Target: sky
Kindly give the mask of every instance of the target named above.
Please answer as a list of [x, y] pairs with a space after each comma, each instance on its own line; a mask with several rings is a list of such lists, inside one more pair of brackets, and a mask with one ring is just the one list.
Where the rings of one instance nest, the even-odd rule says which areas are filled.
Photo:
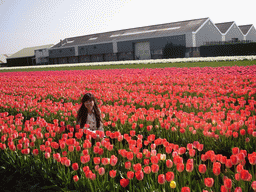
[[218, 23], [234, 21], [238, 25], [242, 25], [253, 24], [256, 28], [255, 4], [255, 0], [243, 0], [238, 3], [233, 0], [216, 0], [212, 1], [198, 0], [183, 0], [179, 1], [169, 0], [0, 0], [0, 54], [13, 54], [24, 48], [52, 44], [57, 44], [60, 40], [65, 38], [105, 32], [131, 28], [167, 23], [196, 19], [209, 17], [213, 23]]

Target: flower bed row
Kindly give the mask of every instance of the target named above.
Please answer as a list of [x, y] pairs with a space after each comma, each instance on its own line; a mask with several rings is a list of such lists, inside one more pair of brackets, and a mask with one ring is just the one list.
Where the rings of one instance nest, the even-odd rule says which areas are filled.
[[[93, 191], [101, 190], [158, 191], [166, 190], [185, 191], [249, 191], [255, 189], [255, 173], [256, 155], [255, 151], [256, 137], [255, 125], [256, 115], [255, 103], [256, 89], [256, 66], [248, 67], [192, 68], [177, 69], [173, 68], [160, 69], [112, 70], [55, 72], [5, 73], [0, 78], [2, 86], [0, 90], [0, 142], [2, 162], [8, 162], [17, 169], [23, 171], [29, 169], [31, 174], [40, 174], [59, 188], [68, 190], [75, 189], [80, 190], [85, 189]], [[76, 124], [75, 120], [79, 102], [84, 90], [88, 91], [94, 94], [98, 100], [104, 122], [105, 132], [92, 133], [81, 129], [75, 132], [79, 128]], [[100, 142], [94, 142], [97, 133], [102, 138], [107, 137]]]

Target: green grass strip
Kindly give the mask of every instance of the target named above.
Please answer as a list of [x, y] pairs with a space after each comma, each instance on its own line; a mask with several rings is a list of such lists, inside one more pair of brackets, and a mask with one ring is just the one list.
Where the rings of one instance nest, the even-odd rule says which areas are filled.
[[0, 70], [0, 74], [2, 72], [22, 72], [27, 71], [25, 72], [32, 71], [52, 71], [73, 70], [77, 70], [106, 69], [129, 69], [156, 68], [164, 68], [175, 67], [179, 68], [186, 67], [212, 67], [233, 66], [247, 66], [256, 65], [256, 60], [241, 60], [237, 61], [217, 61], [205, 62], [207, 61], [201, 62], [187, 62], [167, 63], [146, 64], [135, 64], [107, 65], [88, 66], [60, 67], [55, 67], [35, 68], [14, 69], [2, 70]]

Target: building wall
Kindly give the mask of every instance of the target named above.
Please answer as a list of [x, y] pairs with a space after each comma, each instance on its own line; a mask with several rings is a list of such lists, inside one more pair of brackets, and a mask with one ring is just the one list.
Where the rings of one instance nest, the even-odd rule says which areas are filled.
[[256, 30], [253, 26], [252, 28], [249, 32], [246, 37], [246, 40], [251, 40], [255, 42], [256, 42]]
[[68, 57], [68, 63], [78, 63], [78, 57], [76, 56], [71, 56], [73, 57]]
[[94, 62], [99, 62], [104, 61], [104, 59], [103, 54], [98, 54], [94, 55], [91, 55], [91, 61]]
[[66, 57], [60, 57], [62, 58], [58, 58], [58, 63], [63, 64], [69, 63], [68, 62], [68, 58]]
[[57, 58], [66, 57], [75, 56], [75, 49], [74, 47], [71, 47], [67, 48], [63, 48], [53, 49], [49, 49], [49, 58]]
[[203, 42], [216, 41], [222, 41], [222, 35], [214, 24], [209, 20], [205, 23], [205, 24], [195, 35], [196, 44], [195, 47], [199, 47], [205, 43]]
[[111, 43], [104, 43], [102, 44], [97, 44], [91, 45], [79, 46], [78, 49], [78, 55], [87, 55], [102, 54], [113, 53], [113, 44]]
[[117, 61], [118, 57], [117, 59], [117, 54], [114, 53], [111, 53], [103, 55], [105, 56], [105, 60], [108, 61]]
[[79, 63], [91, 62], [90, 61], [90, 56], [88, 55], [81, 55], [83, 56], [79, 56]]
[[122, 60], [120, 61], [125, 60], [134, 60], [134, 52], [132, 51], [128, 52], [119, 52], [118, 55], [118, 60]]
[[12, 58], [8, 59], [7, 57], [7, 66], [27, 66], [35, 64], [34, 62], [33, 64], [32, 58], [34, 57], [24, 57], [22, 58], [14, 58], [10, 59]]
[[178, 35], [176, 36], [159, 37], [155, 38], [141, 39], [127, 41], [117, 42], [117, 49], [119, 53], [128, 52], [134, 52], [134, 44], [140, 42], [149, 42], [150, 44], [150, 52], [156, 50], [163, 49], [167, 43], [172, 43], [178, 45], [186, 45], [186, 36], [184, 35]]
[[239, 28], [235, 23], [234, 26], [233, 24], [231, 28], [230, 28], [225, 36], [225, 41], [229, 41], [233, 39], [231, 38], [238, 38], [240, 40], [244, 40], [244, 36], [243, 34]]

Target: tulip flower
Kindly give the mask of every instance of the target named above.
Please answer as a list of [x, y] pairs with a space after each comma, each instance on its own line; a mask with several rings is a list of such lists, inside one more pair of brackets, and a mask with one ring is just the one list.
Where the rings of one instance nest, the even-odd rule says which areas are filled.
[[150, 174], [151, 172], [151, 167], [149, 166], [145, 166], [144, 169], [144, 173], [146, 174]]
[[132, 171], [128, 171], [127, 174], [127, 178], [131, 180], [131, 178], [132, 180], [134, 176], [134, 172]]
[[171, 181], [170, 184], [171, 189], [172, 188], [176, 188], [176, 182], [175, 181]]
[[214, 183], [214, 179], [212, 178], [205, 178], [204, 181], [205, 185], [210, 188], [212, 187]]
[[188, 187], [182, 187], [181, 192], [190, 192], [190, 188]]
[[79, 169], [78, 163], [73, 163], [72, 166], [73, 170], [76, 171]]
[[104, 167], [100, 167], [98, 170], [99, 175], [101, 175], [101, 176], [105, 174], [105, 168]]
[[160, 174], [159, 176], [158, 174], [158, 183], [160, 184], [164, 184], [166, 180], [165, 177], [165, 175], [164, 174]]
[[127, 152], [127, 156], [126, 154], [127, 159], [131, 161], [132, 159], [133, 161], [133, 152]]
[[253, 181], [251, 185], [252, 189], [255, 190], [256, 190], [256, 181]]
[[115, 178], [116, 176], [116, 170], [112, 170], [108, 172], [110, 173], [109, 174], [111, 178]]
[[151, 169], [153, 173], [157, 173], [159, 170], [159, 165], [157, 164], [152, 164], [151, 167]]
[[142, 170], [142, 165], [139, 163], [133, 165], [133, 170], [134, 168], [135, 172]]
[[120, 180], [120, 184], [124, 189], [129, 183], [129, 179], [126, 179], [124, 178]]
[[187, 163], [186, 166], [186, 171], [188, 172], [192, 172], [194, 168], [194, 164], [192, 163]]
[[144, 176], [144, 172], [143, 174], [142, 170], [138, 170], [140, 171], [135, 172], [135, 177], [136, 175], [137, 180], [143, 180]]
[[74, 176], [73, 177], [74, 182], [77, 182], [79, 179], [80, 178], [76, 175]]
[[182, 163], [177, 163], [176, 168], [177, 166], [177, 171], [179, 172], [183, 172], [184, 168], [184, 164]]
[[114, 155], [112, 155], [110, 159], [110, 164], [111, 166], [115, 166], [117, 164], [118, 158]]
[[169, 160], [166, 160], [166, 164], [167, 168], [171, 168], [173, 165], [173, 163], [171, 159], [167, 159]]
[[45, 153], [45, 158], [48, 159], [50, 158], [50, 153], [48, 152]]
[[165, 176], [166, 176], [166, 181], [170, 182], [174, 180], [174, 176], [175, 176], [173, 172], [167, 172]]
[[98, 165], [98, 163], [99, 165], [101, 161], [100, 157], [94, 157], [93, 160], [94, 164]]
[[206, 172], [206, 165], [204, 164], [200, 164], [198, 168], [200, 173], [203, 174]]

